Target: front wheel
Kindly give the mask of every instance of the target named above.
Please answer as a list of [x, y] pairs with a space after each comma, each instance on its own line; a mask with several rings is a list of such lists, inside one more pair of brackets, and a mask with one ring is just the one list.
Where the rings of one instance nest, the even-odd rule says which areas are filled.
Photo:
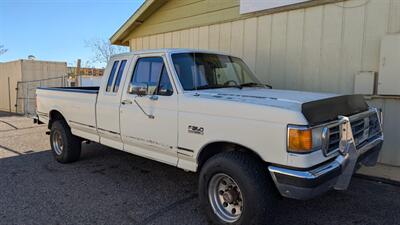
[[277, 207], [276, 203], [278, 194], [273, 186], [273, 182], [268, 175], [267, 170], [260, 161], [251, 155], [241, 152], [228, 152], [218, 154], [207, 161], [201, 170], [199, 181], [199, 193], [200, 201], [208, 216], [213, 224], [251, 225], [263, 225], [272, 223], [275, 208]]
[[59, 120], [52, 123], [50, 137], [50, 142], [53, 154], [56, 160], [61, 163], [68, 163], [76, 161], [80, 158], [81, 148], [81, 143], [80, 139], [72, 134], [67, 124], [63, 120]]

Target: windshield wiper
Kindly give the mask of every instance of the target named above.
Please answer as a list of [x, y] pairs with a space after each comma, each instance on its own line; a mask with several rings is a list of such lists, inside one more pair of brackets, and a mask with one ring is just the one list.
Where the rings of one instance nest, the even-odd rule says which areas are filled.
[[242, 87], [248, 87], [261, 86], [265, 86], [263, 85], [258, 83], [252, 82], [248, 82], [250, 83], [244, 83], [239, 85]]
[[268, 87], [272, 89], [272, 86], [264, 84], [257, 83], [253, 82], [248, 82], [250, 83], [244, 83], [239, 86], [242, 87]]
[[241, 89], [242, 87], [238, 85], [210, 85], [212, 86], [208, 85], [201, 85], [203, 86], [199, 86], [193, 90], [198, 90], [211, 89], [226, 88], [237, 88]]
[[223, 88], [237, 88], [242, 89], [244, 87], [268, 87], [272, 89], [272, 86], [269, 85], [252, 82], [248, 82], [250, 83], [245, 83], [238, 85], [205, 85], [199, 86], [193, 89], [194, 90], [214, 89]]

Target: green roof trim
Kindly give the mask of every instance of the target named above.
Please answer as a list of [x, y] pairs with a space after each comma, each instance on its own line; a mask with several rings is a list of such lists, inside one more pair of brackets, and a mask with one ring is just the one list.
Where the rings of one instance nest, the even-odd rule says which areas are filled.
[[139, 25], [148, 17], [162, 5], [166, 2], [168, 1], [166, 0], [146, 0], [132, 16], [114, 33], [110, 39], [110, 40], [112, 44], [129, 46], [129, 42], [123, 42], [124, 38], [128, 35], [129, 35], [129, 32]]

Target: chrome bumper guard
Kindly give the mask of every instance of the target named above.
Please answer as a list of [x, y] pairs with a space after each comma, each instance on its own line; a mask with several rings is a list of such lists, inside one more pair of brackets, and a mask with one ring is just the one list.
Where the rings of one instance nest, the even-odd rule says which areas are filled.
[[340, 190], [346, 190], [350, 184], [351, 178], [358, 165], [360, 163], [366, 166], [372, 166], [376, 164], [383, 141], [383, 135], [382, 133], [374, 137], [357, 150], [352, 132], [350, 121], [348, 117], [339, 117], [340, 133], [339, 154], [334, 160], [312, 169], [308, 170], [301, 170], [291, 169], [274, 166], [269, 166], [268, 168], [277, 187], [282, 196], [290, 198], [303, 200], [312, 198], [322, 194], [331, 189]]

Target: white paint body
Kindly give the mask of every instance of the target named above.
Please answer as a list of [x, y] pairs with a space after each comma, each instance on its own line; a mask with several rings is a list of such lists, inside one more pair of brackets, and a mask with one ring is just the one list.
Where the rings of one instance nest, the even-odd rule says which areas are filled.
[[[337, 96], [333, 94], [267, 89], [254, 87], [214, 89], [210, 90], [184, 91], [175, 72], [170, 56], [172, 53], [196, 51], [181, 49], [163, 49], [130, 53], [114, 56], [112, 60], [127, 60], [118, 93], [110, 94], [105, 92], [108, 78], [112, 65], [111, 61], [108, 66], [98, 93], [86, 93], [37, 89], [37, 109], [40, 122], [48, 123], [50, 118], [45, 116], [55, 109], [64, 116], [74, 135], [118, 149], [182, 168], [191, 171], [196, 171], [198, 156], [205, 146], [211, 143], [220, 142], [226, 142], [238, 144], [252, 150], [265, 161], [270, 163], [300, 168], [308, 168], [325, 161], [335, 156], [325, 157], [320, 150], [309, 154], [295, 154], [287, 152], [287, 124], [300, 125], [309, 124], [301, 112], [301, 103]], [[127, 90], [132, 76], [136, 60], [146, 56], [159, 56], [163, 57], [174, 91], [173, 96], [159, 96], [157, 101], [150, 100], [148, 96], [140, 97], [129, 94]], [[122, 101], [136, 99], [145, 111], [153, 115], [155, 119], [150, 119], [140, 110], [136, 104], [121, 104]], [[205, 132], [201, 135], [188, 132], [188, 126], [202, 127]]]

